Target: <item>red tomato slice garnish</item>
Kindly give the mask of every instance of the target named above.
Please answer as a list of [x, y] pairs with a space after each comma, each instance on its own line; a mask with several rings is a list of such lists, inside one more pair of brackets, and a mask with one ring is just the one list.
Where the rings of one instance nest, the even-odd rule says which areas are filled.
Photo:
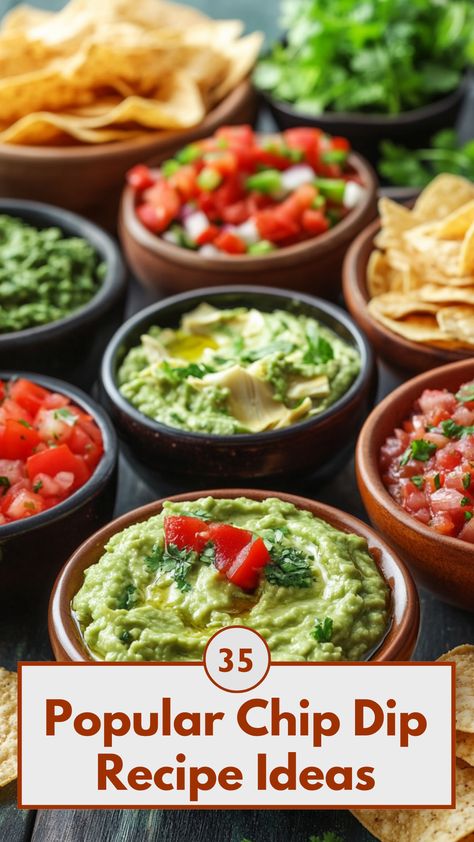
[[230, 566], [226, 569], [226, 575], [231, 583], [245, 590], [254, 590], [258, 585], [260, 578], [262, 568], [266, 566], [270, 561], [270, 556], [262, 538], [260, 537], [243, 548]]

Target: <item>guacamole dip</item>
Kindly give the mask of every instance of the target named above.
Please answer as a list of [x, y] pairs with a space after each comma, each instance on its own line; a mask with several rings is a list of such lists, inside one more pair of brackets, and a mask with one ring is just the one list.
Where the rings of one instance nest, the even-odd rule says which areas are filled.
[[58, 227], [37, 229], [18, 218], [0, 214], [0, 333], [13, 332], [46, 324], [65, 317], [86, 304], [99, 290], [105, 273], [105, 266], [91, 245], [81, 237], [66, 237]]
[[[84, 583], [71, 604], [85, 641], [94, 658], [109, 661], [176, 661], [201, 659], [207, 640], [220, 628], [234, 624], [252, 627], [267, 640], [274, 660], [309, 661], [359, 660], [381, 641], [389, 620], [389, 589], [382, 578], [363, 538], [338, 530], [307, 512], [272, 497], [261, 502], [245, 498], [218, 500], [210, 497], [191, 502], [165, 502], [163, 512], [145, 522], [134, 524], [111, 538], [100, 561], [85, 571]], [[228, 534], [220, 535], [223, 523], [239, 527], [244, 539], [250, 534], [254, 567], [258, 548], [268, 555], [266, 565], [259, 568], [252, 591], [235, 585], [235, 566], [222, 566], [220, 552]], [[199, 551], [188, 550], [200, 538]], [[215, 539], [206, 540], [206, 528]]]
[[269, 313], [254, 309], [238, 308], [221, 310], [204, 303], [183, 317], [177, 329], [153, 327], [141, 339], [141, 344], [128, 352], [118, 372], [120, 392], [140, 411], [154, 420], [190, 431], [223, 435], [260, 432], [285, 427], [322, 412], [346, 392], [359, 372], [360, 360], [357, 350], [329, 329], [312, 318], [280, 310]]

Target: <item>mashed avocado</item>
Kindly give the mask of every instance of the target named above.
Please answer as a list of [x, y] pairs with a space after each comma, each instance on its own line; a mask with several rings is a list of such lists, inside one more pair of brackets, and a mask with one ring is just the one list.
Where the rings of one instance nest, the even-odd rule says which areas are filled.
[[141, 344], [128, 352], [118, 372], [119, 391], [141, 412], [159, 422], [191, 431], [221, 435], [259, 432], [288, 426], [324, 411], [347, 391], [359, 372], [361, 359], [355, 348], [312, 318], [280, 310], [269, 313], [253, 309], [239, 308], [220, 310], [202, 303], [197, 309], [183, 316], [177, 329], [153, 327], [141, 339]]
[[[175, 661], [200, 659], [207, 641], [218, 629], [233, 624], [246, 625], [256, 630], [267, 640], [274, 660], [309, 661], [359, 660], [382, 640], [389, 618], [389, 590], [369, 553], [366, 541], [361, 537], [340, 531], [307, 512], [274, 498], [260, 502], [245, 498], [219, 499], [209, 497], [187, 503], [166, 502], [162, 513], [145, 522], [133, 525], [112, 537], [98, 563], [86, 570], [83, 585], [74, 598], [72, 606], [87, 646], [96, 659], [110, 661]], [[250, 593], [241, 590], [215, 569], [212, 559], [212, 546], [199, 555], [179, 555], [163, 564], [164, 536], [164, 517], [173, 514], [188, 515], [231, 524], [251, 531], [264, 539], [271, 556], [271, 562], [263, 571], [258, 588]]]
[[65, 317], [86, 304], [99, 290], [105, 271], [105, 266], [91, 245], [81, 237], [65, 237], [62, 231], [55, 227], [38, 229], [17, 218], [0, 214], [0, 333], [12, 332], [43, 325]]

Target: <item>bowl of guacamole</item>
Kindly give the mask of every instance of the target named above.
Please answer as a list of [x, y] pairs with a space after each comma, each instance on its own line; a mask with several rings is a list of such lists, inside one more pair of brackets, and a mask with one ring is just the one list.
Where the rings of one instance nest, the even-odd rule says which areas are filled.
[[409, 658], [415, 645], [418, 623], [418, 603], [415, 586], [402, 562], [369, 527], [350, 516], [319, 503], [291, 495], [244, 489], [226, 489], [216, 492], [194, 492], [162, 500], [133, 511], [111, 523], [79, 548], [59, 575], [50, 603], [50, 626], [53, 649], [57, 659], [112, 661], [178, 661], [201, 660], [207, 641], [217, 630], [234, 624], [247, 626], [259, 632], [269, 645], [273, 661], [325, 661], [384, 660]]
[[111, 340], [104, 357], [102, 372], [103, 395], [133, 456], [149, 470], [210, 477], [245, 478], [288, 473], [307, 473], [329, 461], [350, 443], [371, 401], [374, 369], [370, 347], [349, 317], [333, 304], [303, 294], [258, 288], [227, 287], [182, 294], [153, 305], [130, 319]]
[[88, 385], [108, 338], [119, 323], [125, 288], [125, 270], [119, 251], [112, 238], [95, 225], [76, 215], [59, 208], [34, 202], [0, 199], [0, 364], [51, 374], [67, 376], [67, 380]]

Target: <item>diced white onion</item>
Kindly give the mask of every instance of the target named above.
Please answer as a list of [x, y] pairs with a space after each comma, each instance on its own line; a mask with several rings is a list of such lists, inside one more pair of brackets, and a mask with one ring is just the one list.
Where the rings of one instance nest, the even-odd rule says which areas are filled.
[[359, 183], [352, 181], [348, 181], [344, 190], [343, 205], [347, 208], [351, 209], [357, 206], [365, 195], [366, 191]]
[[248, 245], [254, 244], [259, 241], [260, 237], [259, 233], [254, 220], [253, 219], [249, 219], [233, 229], [236, 235], [238, 236]]
[[211, 244], [205, 244], [199, 249], [199, 253], [204, 257], [215, 257], [221, 255], [221, 253], [216, 247]]
[[298, 165], [291, 167], [282, 173], [281, 182], [282, 180], [282, 187], [287, 191], [292, 191], [305, 184], [313, 182], [316, 177], [314, 170], [310, 167], [306, 165]]
[[186, 218], [183, 222], [184, 227], [191, 240], [196, 241], [199, 237], [209, 226], [209, 221], [207, 216], [201, 211], [195, 211]]
[[172, 231], [165, 231], [162, 235], [162, 239], [166, 240], [166, 241], [175, 245], [179, 245], [179, 240], [177, 234]]

